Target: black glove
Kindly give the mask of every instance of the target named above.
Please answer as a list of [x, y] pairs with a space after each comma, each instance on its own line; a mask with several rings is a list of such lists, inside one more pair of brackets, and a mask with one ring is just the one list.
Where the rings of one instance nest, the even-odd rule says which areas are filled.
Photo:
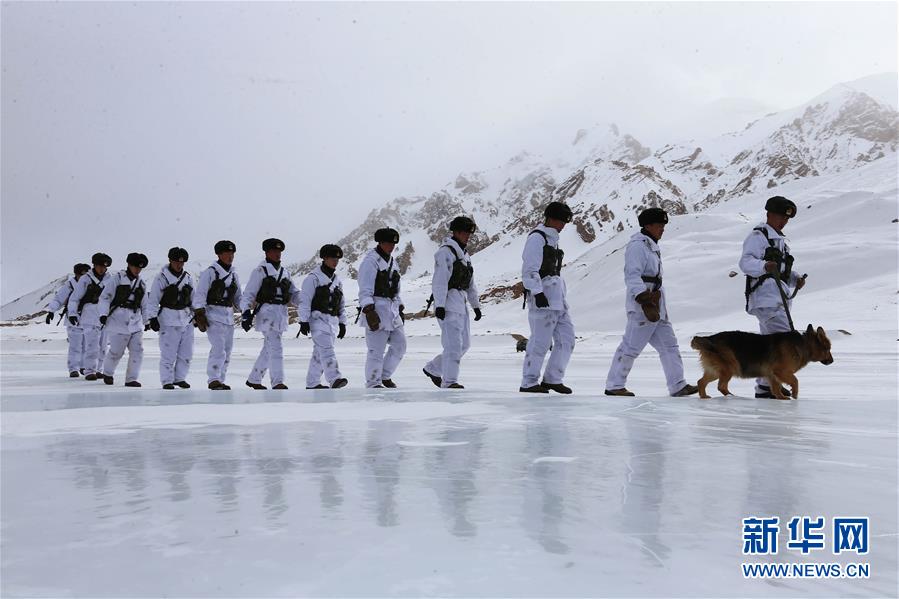
[[437, 319], [442, 320], [445, 318], [446, 314], [445, 308], [443, 307], [438, 307], [436, 308], [435, 309], [435, 315]]
[[547, 298], [543, 292], [535, 294], [534, 299], [535, 299], [535, 303], [538, 308], [545, 308], [549, 306], [549, 302]]
[[101, 325], [101, 326], [105, 326], [108, 317], [105, 315], [101, 315], [103, 316], [99, 316], [99, 321]]
[[149, 320], [149, 328], [153, 330], [154, 332], [158, 332], [160, 329], [160, 325], [159, 321], [157, 317], [154, 317]]
[[338, 339], [342, 339], [345, 337], [346, 331], [346, 325], [342, 323], [339, 323], [339, 330], [337, 336]]
[[48, 312], [45, 319], [45, 323], [49, 325], [50, 324], [51, 324], [54, 317], [54, 313], [52, 312]]
[[145, 323], [144, 332], [150, 330], [151, 326], [148, 322], [146, 325]]
[[479, 321], [482, 317], [482, 313], [480, 309], [481, 308], [474, 308], [474, 315], [475, 313], [474, 321]]
[[308, 336], [310, 332], [310, 326], [308, 322], [301, 322], [300, 325], [300, 333], [304, 335], [304, 336]]
[[405, 306], [401, 305], [399, 307], [399, 314], [403, 323], [405, 322], [406, 317], [404, 313], [404, 307]]
[[78, 317], [74, 316], [69, 316], [68, 320], [71, 325], [73, 326], [77, 326], [78, 324]]
[[253, 322], [253, 316], [250, 310], [246, 310], [242, 315], [242, 319], [241, 326], [244, 331], [248, 332], [251, 330]]

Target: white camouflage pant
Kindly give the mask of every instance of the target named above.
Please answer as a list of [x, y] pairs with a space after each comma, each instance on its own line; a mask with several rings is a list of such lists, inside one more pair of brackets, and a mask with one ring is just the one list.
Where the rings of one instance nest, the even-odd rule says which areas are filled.
[[336, 333], [330, 323], [314, 319], [310, 323], [310, 331], [314, 347], [307, 372], [306, 387], [314, 387], [320, 384], [323, 374], [329, 387], [337, 379], [342, 377], [334, 348]]
[[[789, 332], [791, 329], [784, 309], [779, 307], [767, 307], [765, 308], [756, 308], [750, 313], [758, 319], [760, 333], [764, 335], [782, 332]], [[768, 379], [764, 377], [756, 378], [756, 392], [762, 392], [769, 391], [769, 383]]]
[[530, 387], [539, 384], [544, 360], [551, 344], [552, 348], [543, 377], [544, 382], [555, 384], [562, 383], [566, 369], [575, 345], [575, 332], [568, 310], [530, 309], [528, 315], [531, 335], [528, 340], [525, 358], [523, 363], [521, 387]]
[[83, 360], [85, 371], [85, 375], [98, 373], [103, 365], [106, 355], [108, 347], [108, 337], [105, 329], [99, 326], [94, 326], [86, 325], [81, 327], [83, 332], [84, 348], [84, 353]]
[[207, 335], [210, 345], [210, 349], [207, 364], [207, 383], [217, 381], [224, 384], [232, 350], [234, 335], [234, 324], [223, 324], [209, 320], [207, 331]]
[[441, 342], [443, 351], [426, 364], [425, 370], [432, 375], [441, 377], [443, 389], [458, 381], [461, 359], [470, 347], [470, 325], [467, 309], [465, 313], [447, 312], [444, 320], [438, 320], [441, 331]]
[[658, 352], [666, 379], [669, 393], [673, 394], [679, 391], [687, 384], [684, 378], [683, 363], [676, 338], [671, 323], [665, 319], [653, 323], [647, 320], [643, 313], [629, 312], [624, 336], [614, 355], [606, 383], [606, 390], [625, 388], [628, 375], [636, 359], [648, 343]]
[[109, 348], [103, 363], [102, 373], [107, 376], [113, 376], [119, 362], [123, 356], [127, 347], [129, 355], [126, 371], [125, 382], [138, 381], [143, 355], [142, 337], [143, 331], [132, 333], [108, 333]]
[[85, 354], [85, 338], [83, 329], [79, 326], [73, 326], [69, 325], [67, 329], [68, 352], [67, 359], [68, 372], [77, 372], [84, 368], [86, 363]]
[[160, 359], [160, 380], [163, 385], [186, 380], [193, 354], [194, 338], [194, 328], [191, 324], [183, 326], [162, 326], [159, 335]]
[[264, 333], [264, 339], [263, 346], [251, 372], [248, 378], [249, 383], [261, 384], [266, 371], [268, 370], [272, 387], [273, 386], [284, 383], [283, 350], [282, 333], [279, 331], [268, 331]]
[[[365, 366], [366, 387], [370, 388], [381, 384], [383, 380], [391, 378], [406, 352], [407, 344], [403, 326], [391, 331], [380, 330], [376, 331], [365, 328], [367, 351]], [[389, 346], [385, 354], [385, 350]]]

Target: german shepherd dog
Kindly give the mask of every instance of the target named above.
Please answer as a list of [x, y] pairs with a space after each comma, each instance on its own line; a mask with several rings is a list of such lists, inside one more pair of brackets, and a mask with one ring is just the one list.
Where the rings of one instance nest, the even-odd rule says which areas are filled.
[[710, 397], [706, 392], [707, 384], [718, 379], [717, 389], [724, 395], [730, 395], [728, 384], [732, 377], [744, 378], [765, 377], [769, 380], [771, 392], [777, 399], [789, 399], [781, 392], [782, 382], [790, 385], [792, 397], [798, 398], [799, 386], [795, 373], [811, 362], [820, 362], [826, 365], [832, 364], [831, 343], [821, 326], [815, 330], [810, 323], [804, 333], [794, 331], [764, 335], [738, 331], [723, 332], [707, 337], [695, 336], [691, 342], [691, 347], [699, 352], [704, 373], [698, 384], [700, 397], [706, 399]]

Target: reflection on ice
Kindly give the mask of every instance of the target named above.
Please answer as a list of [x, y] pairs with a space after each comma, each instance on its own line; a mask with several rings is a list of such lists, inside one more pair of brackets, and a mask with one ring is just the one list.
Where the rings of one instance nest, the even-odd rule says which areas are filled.
[[397, 392], [373, 397], [346, 389], [334, 403], [334, 393], [281, 395], [275, 404], [267, 394], [197, 394], [198, 405], [152, 393], [45, 398], [39, 403], [5, 396], [3, 419], [3, 595], [146, 595], [505, 595], [528, 596], [630, 595], [887, 594], [896, 590], [896, 537], [872, 540], [871, 579], [782, 581], [777, 585], [742, 579], [740, 521], [746, 516], [869, 515], [875, 532], [896, 535], [896, 405], [885, 401], [771, 403], [752, 400], [723, 401], [572, 398], [535, 399], [500, 393], [448, 396], [439, 392]]

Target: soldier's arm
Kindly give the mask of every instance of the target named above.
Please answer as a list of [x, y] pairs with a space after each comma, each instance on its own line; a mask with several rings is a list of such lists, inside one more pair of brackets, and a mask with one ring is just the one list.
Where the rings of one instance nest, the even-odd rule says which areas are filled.
[[212, 268], [208, 268], [200, 274], [197, 286], [194, 290], [192, 297], [192, 306], [194, 310], [205, 309], [206, 305], [206, 301], [212, 276]]
[[69, 300], [67, 306], [67, 311], [70, 316], [75, 316], [79, 315], [78, 309], [78, 305], [86, 290], [88, 282], [91, 280], [89, 276], [85, 275], [75, 284], [75, 289], [69, 297]]
[[[151, 308], [151, 303], [149, 299], [149, 293], [146, 293], [142, 296], [140, 309], [142, 316], [143, 322], [146, 326], [150, 319], [158, 316], [159, 308], [158, 302]], [[156, 312], [151, 313], [151, 309], [155, 311]]]
[[754, 230], [744, 241], [739, 267], [744, 274], [754, 277], [760, 277], [766, 273], [764, 256], [765, 250], [768, 246], [767, 242], [762, 234]]
[[[236, 287], [235, 292], [233, 299], [233, 306], [239, 310], [242, 302], [242, 293], [240, 284], [237, 273], [235, 271], [232, 276]], [[206, 302], [205, 301], [205, 294], [202, 301]], [[234, 268], [232, 265], [232, 269]]]
[[531, 294], [535, 295], [543, 292], [543, 287], [539, 272], [542, 263], [544, 242], [542, 237], [538, 234], [530, 234], [527, 239], [522, 255], [522, 281], [524, 286]]
[[[340, 323], [345, 325], [347, 321], [346, 317], [345, 308], [345, 296], [341, 293], [339, 308], [338, 318]], [[339, 286], [342, 293], [342, 282]]]
[[376, 262], [366, 257], [362, 262], [359, 268], [358, 275], [358, 283], [359, 291], [358, 296], [359, 302], [359, 306], [363, 308], [374, 303], [373, 297], [375, 280], [377, 272]]
[[450, 250], [442, 247], [435, 254], [435, 263], [434, 274], [432, 278], [432, 291], [435, 307], [445, 307], [448, 288], [447, 287], [452, 270], [452, 264], [454, 260]]
[[295, 284], [292, 277], [290, 279], [290, 288], [289, 293], [290, 297], [290, 301], [293, 305], [298, 307], [300, 302], [300, 290]]
[[647, 290], [647, 285], [642, 279], [646, 265], [646, 250], [642, 242], [629, 242], [626, 248], [625, 254], [624, 277], [628, 295], [632, 298]]
[[65, 303], [70, 292], [74, 287], [71, 281], [67, 278], [66, 282], [57, 290], [48, 306], [48, 310], [51, 312], [55, 312], [61, 309]]
[[467, 295], [469, 304], [474, 308], [480, 308], [478, 289], [473, 276], [469, 287], [467, 291]]
[[98, 316], [108, 316], [118, 282], [118, 278], [117, 275], [110, 275], [107, 278], [100, 294], [97, 307]]
[[241, 296], [240, 307], [240, 311], [243, 312], [250, 310], [253, 303], [259, 290], [263, 276], [262, 269], [258, 267], [252, 271], [248, 282]]
[[145, 320], [158, 317], [160, 309], [160, 303], [165, 284], [164, 278], [162, 273], [158, 273], [154, 279], [152, 285], [150, 286], [149, 293], [145, 295], [142, 302], [142, 306], [147, 305]]
[[298, 317], [300, 322], [309, 322], [311, 317], [311, 303], [314, 295], [316, 284], [316, 278], [314, 274], [310, 273], [303, 281], [300, 288], [298, 308]]

